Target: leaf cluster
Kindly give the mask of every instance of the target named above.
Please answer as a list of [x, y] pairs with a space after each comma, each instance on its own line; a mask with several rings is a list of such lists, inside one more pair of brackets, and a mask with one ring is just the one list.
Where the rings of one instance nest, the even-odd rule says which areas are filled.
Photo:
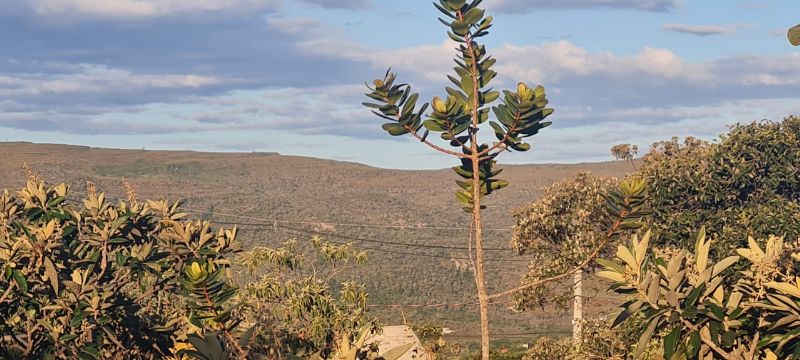
[[[461, 158], [461, 165], [452, 169], [463, 179], [456, 182], [460, 189], [456, 193], [456, 199], [463, 205], [465, 212], [472, 212], [476, 201], [475, 196], [485, 196], [508, 185], [507, 181], [495, 178], [501, 171], [494, 169], [496, 156], [503, 151], [527, 151], [531, 146], [523, 140], [536, 134], [551, 123], [543, 120], [554, 112], [547, 106], [548, 102], [543, 86], [532, 87], [520, 82], [514, 91], [505, 90], [500, 104], [491, 108], [497, 120], [490, 121], [490, 104], [501, 98], [501, 92], [489, 87], [490, 83], [498, 74], [492, 69], [497, 60], [487, 54], [486, 47], [475, 40], [488, 34], [493, 18], [485, 15], [485, 11], [478, 7], [483, 1], [442, 0], [433, 4], [445, 17], [439, 19], [448, 29], [448, 36], [457, 43], [454, 74], [447, 76], [453, 86], [447, 86], [445, 98], [437, 96], [416, 111], [417, 93], [412, 93], [409, 84], [395, 84], [396, 76], [388, 70], [383, 79], [374, 80], [366, 96], [375, 102], [362, 103], [372, 109], [374, 114], [389, 121], [382, 126], [392, 136], [410, 134], [438, 151]], [[479, 143], [477, 138], [478, 126], [488, 121], [498, 140], [491, 144]], [[431, 132], [436, 133], [455, 150], [451, 150], [434, 144], [427, 139]], [[425, 114], [430, 105], [431, 111]]]
[[179, 212], [179, 204], [165, 201], [129, 202], [110, 202], [101, 194], [91, 193], [76, 204], [69, 196], [69, 188], [65, 185], [49, 186], [38, 180], [33, 180], [13, 195], [5, 190], [0, 197], [0, 313], [5, 320], [0, 326], [0, 355], [4, 358], [74, 358], [87, 359], [110, 358], [162, 358], [172, 356], [173, 352], [186, 338], [192, 327], [186, 320], [190, 308], [185, 307], [183, 275], [198, 263], [221, 269], [229, 265], [225, 257], [236, 251], [235, 230], [212, 232], [208, 223], [185, 220], [185, 214]]
[[651, 187], [648, 205], [653, 211], [651, 227], [658, 236], [658, 245], [662, 247], [691, 248], [693, 236], [704, 226], [714, 237], [711, 253], [720, 256], [732, 255], [738, 248], [746, 245], [746, 238], [766, 239], [769, 234], [780, 234], [792, 239], [800, 236], [800, 179], [798, 175], [800, 160], [800, 117], [790, 116], [779, 122], [766, 121], [734, 126], [718, 142], [712, 143], [690, 138], [681, 144], [676, 138], [655, 144], [644, 158], [636, 176], [647, 180]]
[[[800, 316], [800, 290], [794, 271], [798, 257], [795, 245], [785, 244], [783, 238], [772, 236], [767, 238], [765, 250], [752, 237], [748, 241], [748, 247], [738, 249], [738, 254], [715, 262], [710, 257], [711, 242], [702, 229], [697, 236], [693, 254], [681, 251], [667, 258], [650, 256], [648, 251], [651, 233], [647, 232], [640, 240], [635, 235], [628, 246], [620, 245], [614, 261], [601, 261], [605, 269], [597, 274], [614, 282], [610, 289], [618, 293], [630, 295], [630, 300], [622, 305], [623, 310], [613, 323], [617, 325], [641, 315], [647, 324], [640, 338], [635, 356], [639, 356], [643, 348], [657, 333], [661, 339], [664, 359], [720, 358], [727, 359], [795, 359], [800, 357]], [[744, 257], [748, 266], [734, 286], [727, 285], [725, 270], [739, 262]]]

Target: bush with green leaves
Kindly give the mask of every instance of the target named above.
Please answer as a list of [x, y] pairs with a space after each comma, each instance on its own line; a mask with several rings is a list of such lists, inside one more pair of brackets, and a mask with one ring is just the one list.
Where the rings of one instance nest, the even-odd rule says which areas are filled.
[[800, 162], [800, 116], [790, 116], [779, 122], [766, 121], [734, 126], [714, 144], [688, 137], [682, 144], [676, 138], [654, 144], [649, 153], [644, 157], [636, 177], [645, 179], [649, 185], [648, 207], [653, 211], [650, 226], [658, 236], [656, 242], [659, 247], [690, 248], [694, 245], [690, 239], [704, 226], [715, 238], [712, 244], [711, 254], [722, 257], [732, 255], [736, 249], [746, 245], [746, 238], [766, 239], [770, 234], [780, 234], [792, 239], [800, 237]]
[[[521, 254], [528, 254], [532, 256], [523, 284], [561, 274], [574, 268], [586, 260], [605, 239], [607, 230], [604, 221], [607, 216], [604, 207], [608, 206], [604, 195], [613, 190], [619, 182], [615, 178], [595, 177], [589, 172], [581, 172], [574, 177], [557, 182], [544, 189], [541, 197], [526, 207], [515, 211], [513, 215], [516, 221], [512, 236], [512, 246]], [[550, 283], [526, 289], [516, 294], [518, 309], [528, 309], [542, 306], [546, 303], [554, 303], [563, 307], [572, 300], [572, 293], [560, 292], [554, 293]], [[601, 250], [604, 254], [610, 247], [606, 246]]]
[[[629, 321], [623, 324], [623, 326], [613, 327], [610, 321], [603, 319], [591, 318], [583, 321], [582, 327], [584, 331], [579, 343], [572, 338], [541, 337], [531, 344], [523, 360], [550, 360], [554, 359], [565, 360], [619, 360], [626, 359], [629, 354], [633, 352], [636, 343], [642, 330], [642, 322]], [[662, 359], [656, 353], [655, 355], [643, 358], [650, 360]]]
[[[751, 236], [747, 241], [749, 247], [737, 249], [738, 255], [726, 257], [714, 263], [710, 255], [711, 243], [702, 228], [697, 237], [693, 255], [685, 250], [664, 252], [659, 256], [652, 256], [649, 251], [651, 231], [640, 238], [633, 236], [628, 246], [620, 245], [614, 261], [601, 261], [605, 269], [597, 274], [613, 281], [611, 290], [630, 297], [614, 322], [615, 326], [640, 315], [647, 323], [633, 356], [638, 357], [654, 337], [661, 341], [665, 359], [800, 359], [800, 279], [795, 271], [800, 255], [797, 242], [786, 243], [782, 237], [768, 236], [763, 249]], [[727, 285], [725, 270], [741, 261], [746, 266], [734, 286]]]
[[342, 273], [350, 270], [366, 261], [366, 253], [355, 249], [349, 244], [335, 244], [315, 236], [311, 241], [312, 253], [298, 251], [296, 240], [291, 240], [276, 248], [258, 246], [240, 256], [239, 263], [243, 265], [247, 276], [253, 280], [242, 283], [241, 293], [236, 297], [249, 324], [264, 324], [256, 334], [253, 342], [260, 352], [267, 354], [291, 354], [299, 356], [310, 356], [314, 354], [326, 359], [338, 349], [353, 342], [366, 328], [371, 333], [380, 329], [377, 319], [367, 314], [367, 294], [363, 285], [352, 281], [337, 281]]
[[199, 295], [184, 283], [185, 277], [195, 275], [198, 266], [215, 273], [202, 281], [213, 282], [229, 265], [227, 257], [236, 251], [235, 229], [213, 232], [207, 222], [189, 221], [178, 210], [178, 204], [165, 201], [110, 201], [103, 194], [89, 193], [86, 198], [72, 202], [67, 185], [50, 186], [32, 177], [25, 188], [15, 193], [4, 191], [0, 198], [0, 312], [5, 321], [0, 326], [0, 358], [74, 358], [87, 359], [110, 358], [168, 358], [186, 341], [189, 334], [211, 329], [225, 332], [231, 330], [226, 311], [192, 301]]
[[[308, 261], [291, 241], [279, 248], [258, 247], [240, 255], [241, 273], [235, 275], [230, 262], [237, 253], [236, 228], [213, 230], [209, 221], [187, 221], [187, 214], [180, 212], [180, 204], [166, 201], [137, 201], [131, 188], [128, 200], [110, 200], [90, 187], [86, 198], [74, 199], [66, 185], [49, 186], [32, 176], [25, 188], [15, 193], [4, 191], [0, 199], [0, 314], [5, 320], [0, 326], [0, 358], [114, 359], [198, 359], [209, 360], [287, 358], [298, 355], [323, 359], [355, 360], [354, 354], [371, 359], [381, 359], [376, 349], [363, 342], [379, 327], [375, 319], [367, 315], [367, 295], [362, 284], [336, 281], [341, 272], [365, 261], [365, 254], [347, 245], [334, 244], [315, 237], [311, 243], [316, 256]], [[381, 354], [387, 360], [403, 354], [402, 348]]]

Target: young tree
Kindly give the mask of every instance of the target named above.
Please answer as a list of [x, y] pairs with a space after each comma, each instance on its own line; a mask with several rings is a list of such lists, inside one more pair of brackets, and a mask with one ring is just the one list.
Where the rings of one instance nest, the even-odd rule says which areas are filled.
[[[484, 197], [508, 185], [507, 181], [496, 178], [502, 171], [495, 168], [497, 156], [506, 151], [528, 151], [531, 145], [523, 141], [551, 124], [545, 120], [555, 110], [547, 107], [548, 102], [543, 86], [532, 88], [523, 82], [518, 83], [515, 90], [506, 90], [501, 93], [490, 88], [489, 84], [497, 74], [492, 68], [496, 61], [477, 40], [488, 34], [493, 21], [479, 6], [482, 0], [441, 0], [433, 5], [446, 17], [439, 20], [449, 28], [448, 37], [458, 44], [454, 70], [456, 74], [447, 76], [456, 87], [446, 87], [447, 96], [443, 99], [435, 96], [430, 104], [426, 103], [417, 108], [418, 93], [412, 93], [410, 85], [395, 82], [396, 75], [387, 70], [383, 79], [376, 79], [366, 95], [374, 102], [364, 102], [365, 106], [373, 109], [373, 113], [387, 121], [382, 127], [392, 136], [410, 135], [435, 150], [459, 159], [462, 164], [452, 168], [463, 180], [455, 181], [460, 188], [454, 195], [470, 215], [470, 246], [475, 248], [474, 270], [481, 324], [481, 353], [484, 360], [489, 359], [489, 301], [547, 282], [561, 279], [572, 274], [577, 268], [560, 275], [523, 285], [517, 288], [491, 295], [487, 291], [485, 276], [481, 212], [486, 207], [481, 203]], [[608, 209], [606, 241], [616, 236], [621, 226], [630, 221], [628, 217], [640, 205], [644, 182], [624, 183], [622, 192], [611, 201], [616, 206]], [[487, 123], [491, 126], [498, 141], [490, 143], [479, 142], [478, 135], [480, 126]], [[430, 132], [436, 133], [453, 148], [438, 145], [428, 138]], [[490, 120], [490, 104], [498, 100], [499, 104], [491, 108], [495, 120]], [[433, 108], [430, 113], [425, 113], [429, 105]], [[588, 264], [588, 260], [579, 266]]]
[[[363, 105], [374, 109], [375, 114], [388, 121], [383, 127], [390, 135], [397, 136], [409, 134], [437, 151], [460, 159], [462, 165], [452, 168], [464, 180], [456, 182], [461, 189], [456, 192], [456, 198], [472, 216], [470, 228], [475, 250], [475, 279], [480, 306], [482, 358], [489, 359], [489, 307], [485, 276], [481, 210], [486, 207], [482, 204], [483, 197], [508, 185], [507, 181], [496, 178], [500, 171], [495, 169], [496, 157], [505, 151], [527, 151], [531, 146], [523, 140], [536, 134], [550, 123], [543, 120], [554, 112], [548, 105], [544, 88], [540, 86], [533, 88], [520, 82], [514, 91], [504, 91], [501, 103], [491, 108], [497, 120], [489, 121], [490, 113], [488, 105], [499, 99], [502, 95], [488, 86], [497, 73], [491, 69], [496, 61], [477, 40], [486, 35], [492, 24], [492, 17], [485, 15], [484, 9], [479, 8], [480, 0], [441, 0], [435, 7], [446, 16], [441, 20], [449, 29], [448, 36], [458, 44], [455, 74], [447, 76], [456, 87], [446, 87], [447, 96], [443, 99], [435, 96], [431, 102], [432, 112], [426, 115], [427, 102], [417, 109], [418, 94], [412, 93], [409, 84], [395, 84], [396, 75], [387, 71], [383, 79], [376, 79], [367, 96], [378, 103], [367, 102]], [[488, 121], [498, 140], [491, 144], [481, 143], [478, 139], [479, 126]], [[447, 141], [453, 150], [435, 144], [427, 138], [430, 131], [440, 134], [441, 139]]]
[[613, 157], [617, 160], [623, 160], [632, 161], [638, 153], [639, 150], [638, 145], [624, 144], [618, 144], [613, 146], [612, 146], [610, 150]]

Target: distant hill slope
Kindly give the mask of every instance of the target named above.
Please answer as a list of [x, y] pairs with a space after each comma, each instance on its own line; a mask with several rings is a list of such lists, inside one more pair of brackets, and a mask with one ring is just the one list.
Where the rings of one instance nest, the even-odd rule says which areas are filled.
[[[471, 273], [465, 267], [466, 251], [442, 248], [394, 245], [393, 242], [452, 247], [465, 247], [467, 230], [412, 228], [422, 226], [463, 228], [468, 215], [462, 212], [454, 199], [455, 175], [451, 170], [419, 171], [380, 169], [354, 163], [263, 153], [215, 153], [102, 149], [74, 146], [6, 142], [0, 144], [0, 169], [5, 175], [0, 181], [0, 187], [14, 189], [23, 186], [24, 174], [18, 169], [25, 160], [48, 182], [73, 182], [73, 191], [84, 192], [86, 179], [94, 181], [99, 189], [114, 197], [125, 195], [120, 183], [123, 176], [134, 185], [140, 198], [186, 199], [186, 208], [206, 212], [193, 214], [219, 222], [264, 223], [272, 226], [242, 225], [242, 238], [247, 245], [258, 243], [272, 244], [311, 231], [332, 232], [331, 240], [353, 243], [369, 249], [370, 263], [354, 275], [368, 284], [373, 304], [460, 302], [471, 300], [474, 287]], [[485, 227], [505, 230], [513, 225], [511, 209], [528, 204], [538, 196], [541, 188], [583, 170], [589, 170], [598, 175], [622, 176], [632, 168], [624, 161], [580, 164], [506, 165], [501, 178], [511, 181], [509, 187], [488, 197]], [[510, 250], [489, 252], [489, 286], [494, 292], [514, 285], [525, 271], [528, 264]], [[497, 332], [537, 331], [544, 324], [565, 328], [570, 322], [565, 317], [547, 312], [517, 315], [498, 307], [495, 326]], [[409, 321], [445, 319], [447, 324], [463, 333], [477, 331], [471, 325], [477, 320], [471, 308], [450, 308], [421, 310], [407, 309]], [[486, 247], [509, 248], [510, 231], [489, 231]], [[398, 322], [400, 317], [397, 309], [386, 309], [379, 312], [389, 322]], [[343, 224], [374, 224], [368, 227], [348, 226]], [[219, 214], [240, 215], [239, 219]], [[312, 223], [339, 224], [319, 226]], [[289, 221], [297, 223], [275, 222], [271, 220]]]

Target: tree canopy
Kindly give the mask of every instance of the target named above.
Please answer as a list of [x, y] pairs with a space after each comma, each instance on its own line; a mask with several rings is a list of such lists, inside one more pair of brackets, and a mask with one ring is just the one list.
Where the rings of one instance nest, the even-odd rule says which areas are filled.
[[658, 238], [655, 245], [692, 248], [691, 240], [701, 227], [706, 227], [707, 233], [714, 237], [712, 252], [723, 256], [731, 254], [736, 248], [746, 246], [747, 237], [766, 238], [772, 233], [794, 239], [800, 235], [800, 139], [800, 117], [790, 116], [779, 122], [764, 121], [734, 126], [716, 142], [708, 142], [689, 137], [682, 143], [676, 138], [655, 144], [643, 159], [638, 173], [631, 175], [647, 180], [649, 189], [648, 204], [653, 213], [649, 224]]

